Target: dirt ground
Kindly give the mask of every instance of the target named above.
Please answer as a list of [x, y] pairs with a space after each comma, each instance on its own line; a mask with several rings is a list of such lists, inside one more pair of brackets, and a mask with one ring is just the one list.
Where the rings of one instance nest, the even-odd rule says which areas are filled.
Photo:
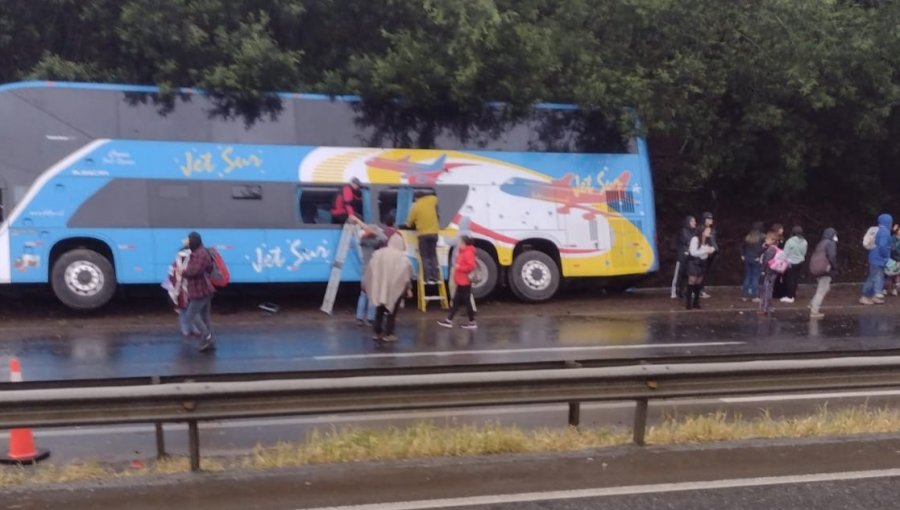
[[[524, 304], [504, 293], [477, 304], [480, 317], [514, 317], [526, 315], [549, 316], [584, 315], [615, 318], [625, 315], [640, 315], [666, 313], [692, 313], [701, 317], [706, 312], [735, 312], [756, 310], [756, 304], [741, 301], [738, 287], [710, 287], [711, 298], [702, 300], [703, 311], [684, 311], [683, 301], [670, 299], [667, 288], [636, 289], [622, 293], [607, 292], [597, 288], [563, 291], [550, 302], [539, 304]], [[6, 289], [0, 295], [0, 327], [31, 328], [60, 327], [94, 327], [98, 326], [137, 327], [174, 321], [174, 313], [163, 290], [156, 286], [130, 287], [103, 309], [88, 313], [69, 310], [58, 302], [46, 288]], [[353, 320], [358, 289], [349, 285], [339, 293], [333, 316], [328, 316], [319, 310], [325, 286], [260, 286], [246, 285], [230, 287], [221, 292], [214, 301], [214, 320], [219, 325], [235, 324], [268, 326], [310, 322]], [[841, 284], [834, 287], [826, 300], [824, 311], [839, 309], [843, 313], [867, 309], [857, 303], [860, 289], [859, 284]], [[776, 303], [776, 311], [804, 312], [815, 289], [810, 286], [801, 286], [795, 304]], [[258, 308], [261, 303], [275, 303], [280, 309], [277, 314], [266, 313]], [[879, 310], [900, 308], [900, 298], [890, 298]], [[414, 300], [409, 300], [404, 313], [417, 313]], [[440, 317], [443, 313], [433, 304], [428, 316]]]

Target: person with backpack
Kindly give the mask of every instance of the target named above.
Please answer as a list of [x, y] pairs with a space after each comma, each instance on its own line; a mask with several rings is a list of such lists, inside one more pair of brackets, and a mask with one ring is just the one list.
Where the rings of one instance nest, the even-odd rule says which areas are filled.
[[784, 285], [784, 295], [779, 301], [786, 303], [794, 303], [800, 275], [801, 267], [805, 260], [808, 248], [808, 244], [803, 235], [803, 230], [801, 226], [794, 226], [792, 229], [792, 235], [787, 241], [784, 246], [784, 253], [790, 265], [785, 272], [783, 277]]
[[200, 234], [192, 231], [188, 236], [188, 244], [191, 254], [187, 266], [182, 273], [187, 282], [187, 293], [188, 303], [186, 311], [187, 317], [186, 322], [196, 328], [200, 333], [202, 340], [199, 350], [204, 353], [215, 349], [215, 341], [212, 334], [211, 315], [211, 304], [215, 289], [208, 275], [214, 271], [214, 263], [212, 254], [203, 244]]
[[880, 214], [878, 218], [878, 225], [869, 229], [863, 239], [863, 245], [868, 251], [869, 272], [863, 288], [862, 295], [859, 301], [862, 305], [884, 304], [882, 291], [884, 287], [884, 269], [891, 254], [891, 238], [890, 229], [893, 224], [892, 216], [888, 214]]
[[838, 239], [836, 230], [832, 228], [826, 228], [810, 259], [810, 273], [817, 278], [817, 286], [815, 294], [810, 304], [810, 319], [820, 319], [825, 317], [820, 311], [823, 300], [829, 291], [833, 275], [837, 273], [837, 245]]
[[415, 200], [410, 210], [405, 224], [407, 228], [415, 229], [417, 234], [419, 254], [425, 279], [427, 284], [436, 284], [439, 278], [439, 271], [437, 253], [438, 236], [440, 227], [438, 211], [438, 198], [433, 192], [417, 191], [415, 195]]
[[357, 222], [362, 221], [362, 200], [361, 181], [355, 177], [351, 179], [350, 183], [343, 186], [340, 192], [335, 198], [333, 206], [331, 210], [332, 224], [343, 224], [349, 221]]
[[475, 247], [473, 239], [467, 235], [460, 236], [458, 252], [453, 270], [453, 279], [456, 285], [456, 290], [453, 296], [452, 306], [447, 318], [437, 321], [440, 326], [450, 328], [454, 326], [453, 319], [455, 315], [462, 306], [466, 307], [468, 323], [462, 325], [462, 329], [477, 329], [471, 291], [472, 287], [470, 273], [476, 269]]
[[760, 289], [760, 305], [757, 315], [764, 316], [769, 316], [775, 311], [772, 305], [775, 282], [786, 270], [789, 265], [783, 251], [778, 247], [778, 243], [781, 236], [777, 230], [771, 230], [766, 234], [765, 249], [762, 259], [763, 277], [763, 284]]
[[688, 282], [687, 291], [685, 295], [685, 308], [689, 310], [692, 309], [700, 309], [700, 300], [704, 277], [707, 269], [707, 262], [709, 258], [716, 250], [711, 241], [712, 231], [711, 227], [707, 226], [699, 226], [691, 240], [689, 246], [689, 257], [687, 266]]
[[761, 261], [764, 248], [763, 246], [765, 237], [763, 222], [754, 222], [750, 231], [744, 238], [741, 255], [741, 259], [744, 264], [744, 276], [742, 288], [742, 301], [752, 300], [754, 302], [759, 302], [758, 291], [759, 281], [761, 273]]
[[671, 287], [671, 298], [674, 299], [682, 298], [685, 290], [685, 286], [687, 279], [687, 264], [689, 256], [689, 245], [692, 238], [697, 227], [696, 220], [693, 216], [687, 216], [684, 220], [680, 229], [673, 241], [673, 245], [676, 255], [676, 262]]

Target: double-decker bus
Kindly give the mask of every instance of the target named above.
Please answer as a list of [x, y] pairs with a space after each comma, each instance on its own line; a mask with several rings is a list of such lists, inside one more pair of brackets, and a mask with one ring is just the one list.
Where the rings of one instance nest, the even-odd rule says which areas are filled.
[[[236, 115], [199, 90], [182, 89], [165, 96], [155, 87], [78, 83], [24, 82], [0, 86], [0, 211], [0, 284], [49, 283], [58, 299], [74, 309], [94, 309], [110, 301], [118, 285], [160, 283], [189, 230], [196, 230], [224, 256], [234, 283], [327, 282], [340, 235], [340, 226], [331, 224], [330, 209], [342, 185], [357, 176], [363, 184], [363, 220], [378, 224], [390, 213], [402, 224], [417, 188], [437, 193], [441, 226], [439, 254], [444, 270], [461, 222], [467, 225], [476, 241], [479, 282], [473, 292], [480, 298], [505, 284], [523, 301], [543, 301], [554, 296], [563, 278], [641, 275], [657, 269], [653, 191], [646, 144], [642, 138], [623, 138], [597, 115], [568, 105], [544, 104], [510, 121], [499, 104], [475, 123], [419, 126], [387, 109], [373, 110], [356, 97], [279, 93], [280, 106], [269, 115]], [[353, 254], [344, 264], [343, 281], [359, 281], [364, 268]]]

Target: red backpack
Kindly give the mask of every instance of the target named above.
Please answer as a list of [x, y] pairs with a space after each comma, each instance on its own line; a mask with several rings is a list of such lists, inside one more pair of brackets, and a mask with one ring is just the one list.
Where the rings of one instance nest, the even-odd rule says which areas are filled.
[[218, 251], [213, 248], [207, 249], [213, 263], [212, 268], [208, 276], [210, 282], [214, 287], [223, 288], [229, 284], [230, 280], [230, 273], [226, 264]]

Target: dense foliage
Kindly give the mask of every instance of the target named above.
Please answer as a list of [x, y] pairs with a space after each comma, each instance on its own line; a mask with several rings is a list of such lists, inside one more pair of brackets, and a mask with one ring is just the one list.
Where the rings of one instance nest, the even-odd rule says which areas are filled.
[[612, 121], [627, 125], [627, 106], [639, 111], [659, 161], [656, 178], [662, 208], [676, 209], [682, 196], [748, 206], [790, 200], [843, 203], [873, 211], [894, 201], [900, 180], [894, 168], [900, 136], [900, 2], [851, 0], [433, 0], [0, 0], [0, 82], [37, 78], [157, 84], [171, 91], [175, 86], [198, 86], [216, 93], [225, 106], [259, 104], [278, 110], [269, 90], [295, 90], [361, 94], [373, 105], [401, 97], [409, 111], [405, 120], [417, 128], [435, 120], [477, 117], [486, 100], [505, 101], [520, 110], [537, 101], [573, 102], [599, 110]]

